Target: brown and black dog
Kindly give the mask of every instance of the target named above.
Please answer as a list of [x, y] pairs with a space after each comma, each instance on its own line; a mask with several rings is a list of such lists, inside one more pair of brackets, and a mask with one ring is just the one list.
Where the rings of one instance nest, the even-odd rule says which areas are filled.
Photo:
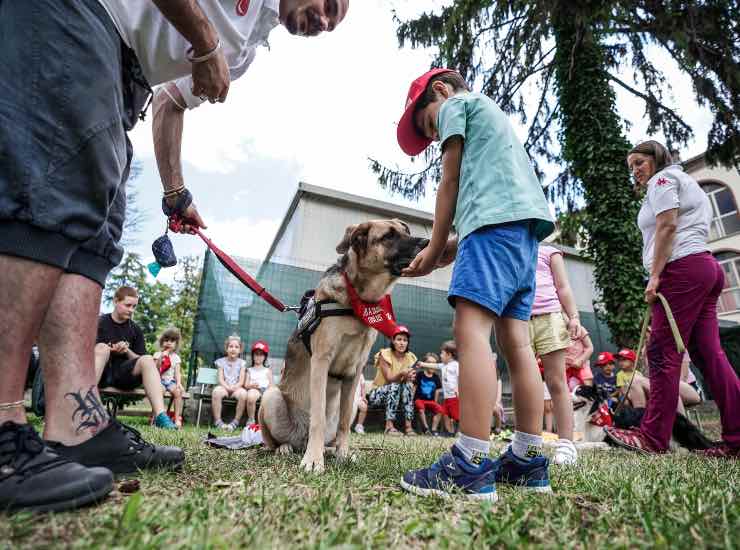
[[[327, 445], [335, 446], [336, 457], [341, 460], [349, 457], [348, 439], [351, 422], [355, 412], [354, 395], [359, 378], [377, 334], [376, 330], [367, 326], [354, 316], [325, 317], [310, 338], [311, 354], [295, 332], [289, 340], [283, 377], [277, 387], [271, 387], [263, 394], [259, 417], [264, 443], [267, 448], [282, 453], [305, 450], [301, 465], [306, 471], [319, 473], [324, 471], [324, 452]], [[391, 291], [402, 271], [428, 243], [428, 239], [412, 237], [406, 224], [398, 220], [369, 221], [349, 228], [335, 250], [342, 255], [336, 264], [325, 272], [315, 291], [316, 300], [332, 300], [346, 307], [350, 306], [343, 271], [364, 302], [376, 302]]]

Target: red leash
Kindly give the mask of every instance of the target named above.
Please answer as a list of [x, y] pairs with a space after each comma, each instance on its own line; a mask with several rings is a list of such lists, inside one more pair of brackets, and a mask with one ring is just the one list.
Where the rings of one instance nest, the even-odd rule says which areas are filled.
[[[219, 248], [195, 226], [191, 226], [190, 233], [198, 235], [215, 255], [223, 266], [241, 282], [251, 290], [277, 310], [283, 312], [296, 309], [287, 307], [278, 299], [273, 296], [253, 278], [236, 263], [230, 256]], [[175, 232], [182, 232], [183, 220], [178, 216], [172, 216], [169, 220], [169, 229]]]

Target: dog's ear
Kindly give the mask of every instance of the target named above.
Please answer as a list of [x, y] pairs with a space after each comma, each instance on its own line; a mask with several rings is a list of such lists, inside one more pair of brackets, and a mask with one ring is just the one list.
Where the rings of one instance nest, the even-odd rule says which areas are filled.
[[345, 254], [349, 249], [351, 242], [352, 233], [357, 229], [358, 225], [354, 224], [356, 225], [351, 225], [346, 228], [345, 233], [342, 239], [336, 248], [336, 252], [340, 254]]
[[368, 236], [372, 223], [366, 222], [355, 227], [350, 236], [350, 245], [358, 255], [362, 255], [367, 250]]

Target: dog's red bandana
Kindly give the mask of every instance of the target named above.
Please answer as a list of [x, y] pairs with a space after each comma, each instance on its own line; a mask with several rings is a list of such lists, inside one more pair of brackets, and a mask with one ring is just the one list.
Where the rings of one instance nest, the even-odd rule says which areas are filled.
[[390, 295], [386, 295], [379, 301], [375, 303], [364, 302], [360, 297], [348, 278], [347, 274], [343, 271], [343, 275], [351, 307], [356, 317], [360, 319], [364, 324], [379, 331], [387, 337], [392, 338], [398, 325], [396, 323]]
[[590, 423], [600, 427], [609, 426], [613, 426], [613, 421], [612, 416], [606, 403], [602, 403], [600, 407], [592, 414], [590, 419]]

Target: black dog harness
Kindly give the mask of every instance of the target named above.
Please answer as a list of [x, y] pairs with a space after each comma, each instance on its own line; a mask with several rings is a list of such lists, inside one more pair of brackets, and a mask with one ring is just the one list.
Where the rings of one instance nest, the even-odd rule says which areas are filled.
[[296, 336], [302, 340], [309, 354], [312, 354], [310, 339], [313, 334], [320, 324], [322, 319], [326, 317], [339, 316], [354, 316], [354, 309], [342, 307], [335, 300], [315, 300], [315, 290], [308, 290], [301, 299], [299, 314], [299, 320], [295, 332]]

